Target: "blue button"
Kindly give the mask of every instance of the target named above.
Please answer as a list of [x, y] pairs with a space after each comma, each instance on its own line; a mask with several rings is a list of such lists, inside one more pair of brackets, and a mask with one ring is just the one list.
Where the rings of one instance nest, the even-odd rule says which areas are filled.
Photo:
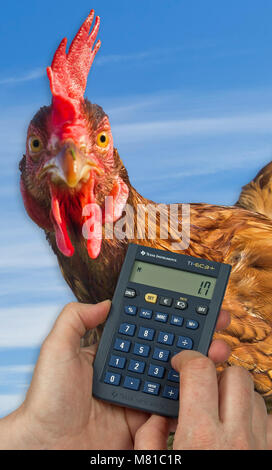
[[127, 340], [124, 340], [120, 338], [116, 338], [114, 345], [114, 349], [120, 351], [128, 352], [130, 348], [131, 342]]
[[158, 342], [163, 344], [172, 345], [174, 341], [174, 334], [170, 333], [163, 332], [159, 332], [158, 338], [157, 340]]
[[171, 319], [170, 324], [178, 326], [182, 326], [183, 322], [183, 317], [175, 315], [172, 315]]
[[135, 360], [130, 360], [128, 368], [128, 370], [138, 373], [143, 373], [145, 368], [145, 362], [143, 362]]
[[155, 330], [150, 328], [140, 327], [138, 335], [138, 337], [144, 339], [149, 340], [153, 340], [155, 332]]
[[159, 378], [162, 378], [164, 374], [165, 369], [163, 368], [165, 367], [154, 365], [155, 364], [150, 364], [148, 371], [148, 375], [151, 376]]
[[178, 400], [179, 393], [179, 389], [175, 387], [169, 386], [165, 386], [163, 392], [163, 397], [168, 398], [174, 400]]
[[136, 306], [128, 305], [124, 307], [125, 313], [129, 315], [136, 315], [137, 311], [137, 307]]
[[132, 324], [124, 323], [122, 323], [119, 328], [119, 333], [121, 333], [125, 335], [133, 336], [135, 332], [136, 326]]
[[171, 351], [158, 348], [156, 348], [155, 347], [154, 352], [152, 357], [155, 359], [165, 362], [167, 362], [169, 357], [170, 352]]
[[120, 384], [121, 376], [120, 374], [110, 372], [106, 372], [104, 382], [109, 384], [118, 386]]
[[140, 311], [139, 316], [142, 318], [151, 319], [152, 317], [152, 310], [142, 308]]
[[168, 380], [170, 381], [179, 383], [179, 379], [180, 379], [179, 375], [178, 371], [177, 373], [174, 369], [171, 369], [168, 374]]
[[193, 329], [197, 329], [199, 325], [199, 324], [196, 320], [192, 320], [188, 319], [186, 322], [186, 328]]
[[133, 352], [136, 356], [137, 355], [145, 357], [148, 357], [150, 350], [150, 346], [138, 343], [135, 343]]
[[166, 323], [168, 318], [168, 314], [167, 313], [155, 312], [155, 320], [158, 321]]
[[193, 343], [192, 339], [183, 336], [179, 336], [178, 339], [177, 343], [177, 347], [184, 349], [192, 349], [193, 345]]
[[146, 381], [144, 384], [143, 392], [155, 395], [157, 395], [159, 394], [160, 384], [152, 382]]
[[139, 390], [140, 384], [140, 380], [137, 378], [136, 378], [129, 376], [125, 376], [124, 383], [123, 382], [123, 387], [134, 390]]
[[109, 363], [110, 366], [122, 369], [125, 367], [126, 359], [126, 358], [115, 355], [111, 355]]

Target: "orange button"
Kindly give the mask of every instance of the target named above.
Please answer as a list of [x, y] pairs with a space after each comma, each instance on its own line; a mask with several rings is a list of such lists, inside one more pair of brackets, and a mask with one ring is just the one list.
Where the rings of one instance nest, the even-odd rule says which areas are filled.
[[151, 303], [156, 303], [157, 299], [157, 295], [156, 294], [148, 293], [146, 294], [145, 295], [145, 301]]

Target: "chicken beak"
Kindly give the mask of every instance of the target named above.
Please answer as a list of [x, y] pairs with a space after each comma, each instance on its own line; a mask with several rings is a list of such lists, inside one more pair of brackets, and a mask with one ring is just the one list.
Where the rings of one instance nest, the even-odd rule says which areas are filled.
[[78, 149], [73, 143], [69, 143], [64, 145], [61, 150], [58, 154], [55, 159], [56, 168], [58, 172], [61, 177], [70, 188], [74, 188], [78, 183], [81, 178], [83, 168], [85, 163], [83, 157], [81, 153]]
[[42, 173], [50, 171], [52, 180], [56, 183], [59, 181], [66, 184], [70, 188], [75, 188], [80, 181], [86, 181], [90, 175], [90, 171], [93, 170], [99, 174], [103, 173], [96, 162], [85, 155], [76, 145], [72, 140], [64, 143], [59, 153], [44, 166]]

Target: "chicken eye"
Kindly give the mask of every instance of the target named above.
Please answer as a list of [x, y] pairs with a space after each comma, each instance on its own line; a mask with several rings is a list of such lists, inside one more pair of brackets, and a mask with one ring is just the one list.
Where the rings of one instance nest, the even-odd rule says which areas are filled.
[[107, 147], [107, 146], [109, 142], [109, 138], [108, 134], [104, 131], [102, 132], [100, 132], [97, 136], [97, 145], [103, 148]]
[[29, 138], [29, 142], [28, 143], [30, 152], [33, 153], [38, 153], [42, 150], [43, 146], [41, 139], [35, 136], [33, 136]]

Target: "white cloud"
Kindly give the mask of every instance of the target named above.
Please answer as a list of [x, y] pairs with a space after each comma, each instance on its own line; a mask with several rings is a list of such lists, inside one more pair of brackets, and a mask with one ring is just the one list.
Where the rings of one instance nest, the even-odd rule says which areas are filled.
[[21, 307], [0, 308], [1, 325], [0, 334], [0, 347], [35, 347], [41, 344], [51, 329], [55, 320], [59, 314], [63, 305], [49, 304], [39, 305], [41, 304], [24, 305]]
[[148, 51], [143, 51], [135, 53], [129, 54], [116, 54], [102, 55], [101, 57], [97, 57], [96, 61], [96, 65], [101, 66], [109, 63], [113, 63], [137, 61], [146, 59], [156, 55], [157, 51], [153, 51], [152, 50]]
[[26, 269], [40, 268], [39, 269], [52, 267], [53, 269], [57, 264], [57, 260], [50, 247], [49, 246], [43, 249], [43, 245], [42, 240], [35, 242], [30, 241], [28, 242], [20, 242], [20, 237], [17, 237], [17, 241], [11, 246], [9, 240], [7, 240], [5, 245], [1, 247], [1, 269], [12, 268], [16, 268], [18, 269], [23, 267]]
[[45, 75], [45, 68], [35, 68], [22, 75], [15, 75], [0, 79], [0, 85], [11, 84], [30, 81], [40, 78]]
[[[213, 153], [211, 151], [209, 158], [204, 155], [195, 154], [193, 158], [184, 154], [178, 157], [170, 156], [165, 161], [165, 165], [169, 171], [161, 172], [155, 172], [149, 176], [148, 181], [147, 180], [146, 175], [140, 175], [135, 178], [136, 182], [146, 183], [148, 185], [151, 183], [167, 181], [179, 180], [183, 178], [189, 178], [193, 176], [199, 176], [212, 175], [221, 172], [242, 168], [247, 164], [247, 167], [255, 165], [257, 160], [263, 164], [271, 160], [271, 147], [267, 146], [268, 147], [261, 147], [254, 150], [241, 151], [235, 150], [231, 151], [222, 151], [220, 154], [220, 158], [215, 158]], [[172, 165], [168, 165], [170, 161]]]
[[139, 122], [128, 124], [122, 124], [113, 126], [113, 133], [117, 141], [134, 143], [148, 138], [149, 140], [153, 138], [166, 139], [173, 137], [209, 136], [213, 135], [236, 134], [247, 133], [262, 134], [271, 133], [272, 129], [272, 112], [266, 112], [264, 113], [256, 113], [241, 115], [235, 115], [224, 117], [205, 118], [185, 119]]
[[8, 387], [16, 385], [17, 388], [25, 389], [29, 385], [25, 378], [27, 374], [32, 374], [34, 368], [34, 364], [24, 364], [22, 365], [12, 365], [0, 366], [0, 382], [1, 386]]
[[[155, 60], [160, 62], [167, 60], [171, 57], [176, 58], [176, 53], [185, 49], [191, 48], [195, 46], [186, 46], [182, 47], [163, 48], [134, 52], [130, 54], [112, 54], [104, 55], [102, 54], [98, 57], [97, 57], [95, 62], [96, 66], [104, 66], [113, 63], [144, 63], [145, 60]], [[34, 80], [40, 78], [46, 74], [46, 66], [50, 64], [47, 64], [43, 67], [38, 67], [28, 71], [27, 73], [21, 74], [11, 75], [7, 77], [0, 78], [0, 85], [4, 85], [15, 84], [22, 82], [26, 82]], [[197, 47], [201, 47], [200, 43]]]

